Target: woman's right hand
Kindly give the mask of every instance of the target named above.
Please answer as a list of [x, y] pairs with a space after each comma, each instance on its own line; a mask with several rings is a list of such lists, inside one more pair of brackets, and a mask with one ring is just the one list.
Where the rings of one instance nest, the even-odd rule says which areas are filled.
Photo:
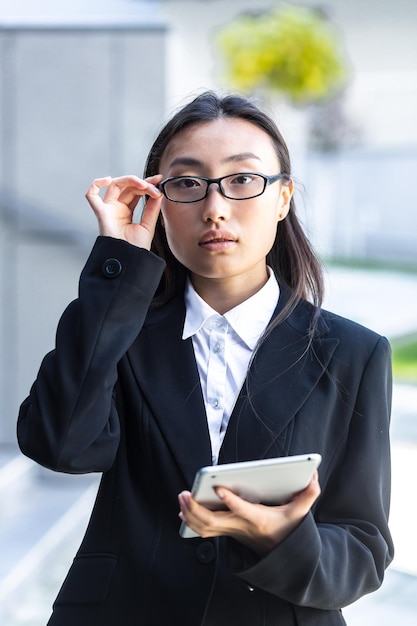
[[194, 500], [190, 492], [185, 491], [178, 495], [181, 511], [179, 516], [186, 524], [204, 538], [215, 536], [230, 536], [248, 547], [261, 557], [269, 553], [291, 533], [301, 522], [308, 513], [320, 494], [320, 487], [317, 470], [308, 486], [292, 498], [290, 502], [277, 506], [269, 506], [250, 502], [243, 499], [230, 490], [220, 486], [216, 488], [216, 492], [226, 506], [226, 510], [214, 511], [208, 509]]
[[[94, 180], [86, 193], [86, 197], [98, 220], [100, 235], [108, 236], [124, 240], [132, 244], [149, 250], [154, 236], [157, 221], [161, 207], [162, 193], [154, 186], [161, 181], [163, 176], [157, 175], [144, 179], [132, 175], [115, 178], [107, 177]], [[139, 224], [133, 222], [133, 213], [140, 199], [143, 195], [149, 195]], [[107, 187], [102, 199], [100, 195], [100, 190]]]

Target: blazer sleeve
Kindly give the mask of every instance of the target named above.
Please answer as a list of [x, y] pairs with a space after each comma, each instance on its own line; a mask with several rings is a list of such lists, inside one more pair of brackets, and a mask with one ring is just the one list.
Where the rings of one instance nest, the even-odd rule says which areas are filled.
[[165, 266], [164, 262], [152, 253], [119, 240], [107, 237], [99, 237], [81, 274], [79, 288], [79, 297], [68, 306], [58, 325], [55, 350], [45, 356], [28, 398], [21, 405], [17, 427], [18, 442], [23, 453], [50, 469], [72, 473], [105, 471], [111, 467], [118, 448], [120, 428], [114, 400], [114, 389], [117, 379], [117, 364], [139, 333]]
[[263, 589], [288, 601], [295, 605], [325, 610], [339, 609], [381, 586], [385, 569], [392, 560], [393, 550], [388, 524], [390, 496], [390, 464], [389, 425], [391, 402], [391, 352], [387, 340], [381, 336], [367, 362], [352, 414], [346, 447], [342, 450], [333, 450], [342, 457], [335, 473], [323, 488], [317, 504], [291, 535], [262, 560], [243, 558], [243, 551], [232, 550], [232, 561], [236, 573], [253, 587]]

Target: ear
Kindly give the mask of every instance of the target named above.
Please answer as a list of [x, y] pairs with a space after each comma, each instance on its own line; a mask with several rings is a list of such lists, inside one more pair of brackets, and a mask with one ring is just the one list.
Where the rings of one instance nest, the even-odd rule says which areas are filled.
[[278, 221], [282, 221], [287, 215], [289, 211], [290, 207], [290, 203], [294, 190], [294, 184], [291, 178], [290, 180], [284, 182], [282, 185], [279, 201], [279, 208]]

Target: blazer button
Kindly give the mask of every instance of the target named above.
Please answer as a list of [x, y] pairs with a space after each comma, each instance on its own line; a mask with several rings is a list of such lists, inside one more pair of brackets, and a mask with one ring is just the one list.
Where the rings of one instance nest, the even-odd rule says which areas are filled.
[[199, 562], [203, 564], [210, 564], [214, 560], [215, 556], [215, 549], [212, 543], [208, 541], [204, 541], [197, 546], [196, 551], [196, 557]]
[[121, 262], [117, 259], [113, 258], [109, 258], [103, 263], [102, 269], [104, 276], [108, 278], [114, 278], [120, 275], [122, 270], [122, 266]]

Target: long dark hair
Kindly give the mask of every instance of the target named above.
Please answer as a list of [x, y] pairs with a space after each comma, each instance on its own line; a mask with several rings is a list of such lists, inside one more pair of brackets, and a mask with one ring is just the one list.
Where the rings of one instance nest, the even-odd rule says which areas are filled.
[[[269, 135], [275, 147], [281, 166], [281, 171], [291, 175], [291, 166], [289, 153], [285, 142], [274, 121], [251, 101], [238, 95], [221, 96], [210, 91], [199, 95], [175, 114], [160, 132], [149, 153], [145, 168], [145, 178], [159, 173], [160, 162], [166, 148], [175, 135], [190, 125], [212, 121], [224, 117], [243, 119], [257, 126]], [[279, 282], [288, 286], [290, 291], [290, 296], [279, 315], [274, 321], [274, 326], [285, 318], [301, 299], [310, 301], [318, 314], [323, 300], [323, 282], [321, 266], [297, 218], [294, 199], [292, 197], [288, 215], [278, 226], [275, 241], [267, 257], [267, 262], [273, 269]], [[173, 255], [168, 245], [161, 219], [159, 218], [152, 246], [152, 250], [166, 261], [166, 268], [155, 298], [155, 304], [164, 303], [183, 291], [187, 274], [187, 270]], [[312, 327], [317, 316], [312, 317]]]

